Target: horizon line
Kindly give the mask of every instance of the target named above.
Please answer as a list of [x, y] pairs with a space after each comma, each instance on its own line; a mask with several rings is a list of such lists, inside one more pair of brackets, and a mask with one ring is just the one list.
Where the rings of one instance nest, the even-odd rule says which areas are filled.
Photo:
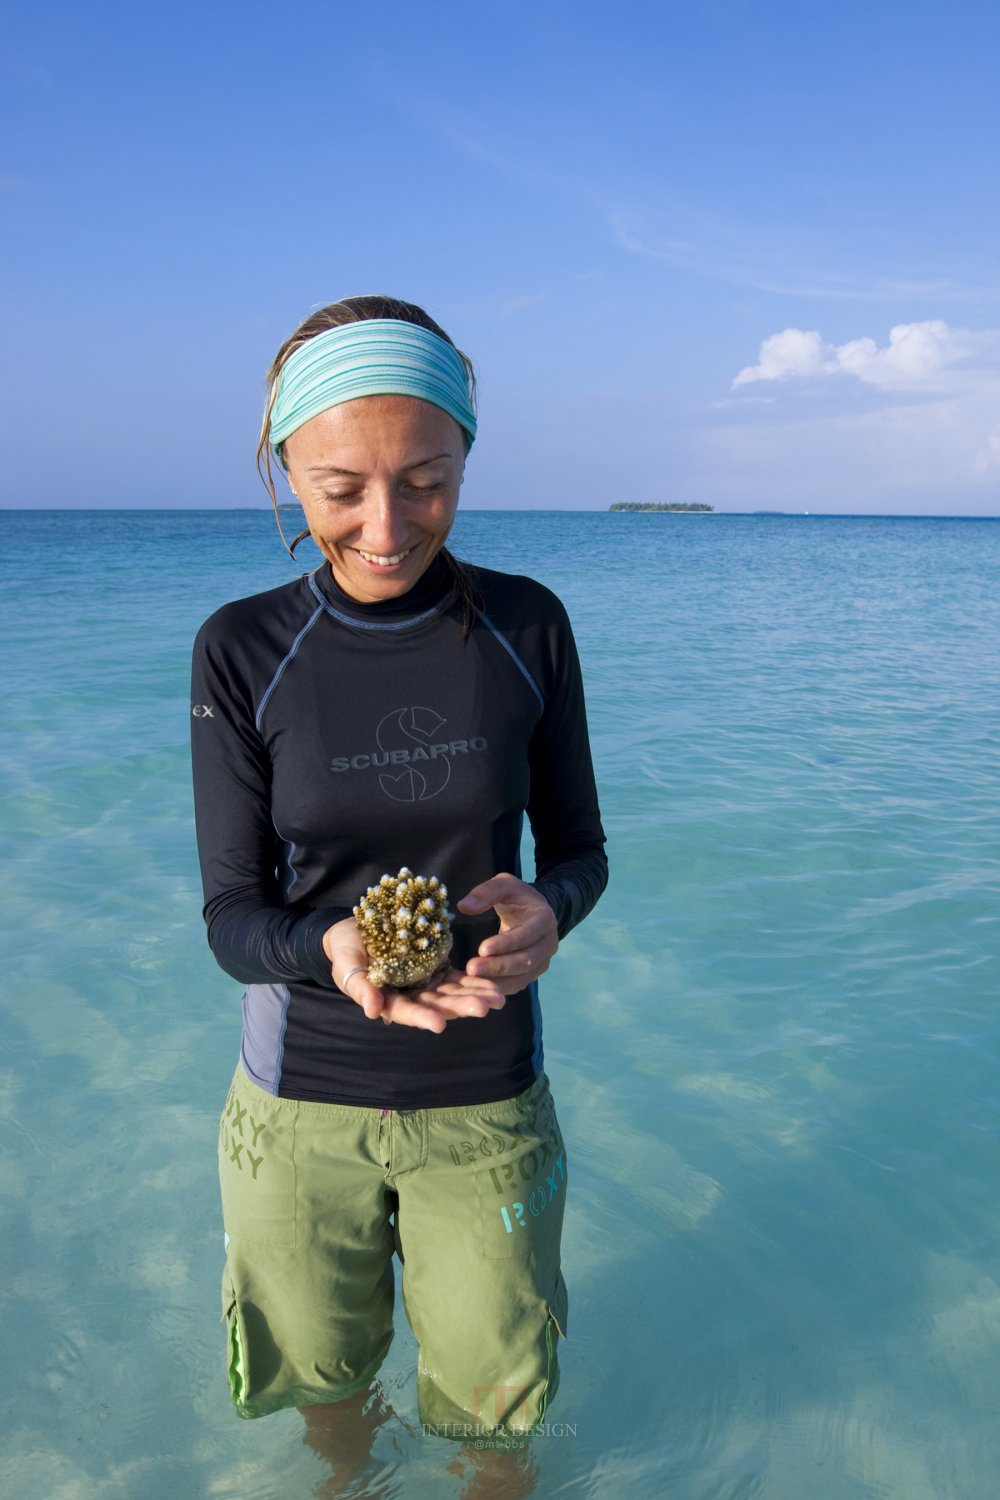
[[[775, 516], [785, 519], [819, 518], [836, 519], [921, 519], [1000, 520], [1000, 513], [935, 512], [823, 511], [768, 509], [685, 511], [658, 510], [612, 511], [611, 507], [480, 506], [466, 505], [458, 512], [458, 516], [473, 514], [514, 514], [631, 515], [654, 514], [664, 516], [707, 518], [728, 516], [759, 517]], [[0, 504], [0, 511], [19, 514], [69, 513], [92, 514], [120, 513], [137, 514], [254, 514], [273, 517], [273, 511], [268, 506], [202, 506], [50, 505], [28, 506]]]

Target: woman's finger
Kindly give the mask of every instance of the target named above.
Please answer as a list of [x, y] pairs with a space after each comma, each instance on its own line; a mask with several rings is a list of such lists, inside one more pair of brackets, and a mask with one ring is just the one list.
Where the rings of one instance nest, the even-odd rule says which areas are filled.
[[466, 972], [452, 969], [448, 971], [419, 993], [416, 997], [428, 1003], [437, 1003], [441, 1002], [467, 1004], [471, 1010], [478, 1008], [479, 1002], [484, 1002], [488, 1008], [499, 1008], [503, 1000], [492, 980], [487, 976], [472, 975]]
[[449, 1017], [431, 1007], [410, 999], [398, 992], [389, 992], [386, 996], [381, 1018], [383, 1022], [403, 1025], [438, 1033], [444, 1032]]
[[483, 1018], [493, 1006], [465, 999], [450, 1002], [445, 998], [436, 997], [432, 1000], [422, 1001], [398, 994], [389, 994], [381, 1014], [382, 1022], [406, 1025], [441, 1033], [449, 1021], [466, 1018]]
[[385, 1001], [383, 992], [368, 979], [366, 966], [354, 964], [339, 977], [335, 965], [333, 971], [334, 981], [338, 988], [362, 1009], [368, 1019], [375, 1019], [384, 1011]]
[[527, 989], [532, 980], [532, 976], [518, 975], [507, 978], [499, 978], [495, 982], [500, 990], [507, 996], [515, 995]]
[[505, 994], [491, 980], [477, 979], [455, 970], [448, 970], [431, 986], [416, 992], [386, 991], [382, 1020], [440, 1032], [450, 1020], [466, 1018], [484, 1018], [492, 1009], [501, 1009], [506, 1002]]
[[440, 1033], [450, 1020], [465, 1018], [483, 1018], [490, 1010], [502, 1008], [506, 1001], [506, 994], [489, 977], [475, 976], [452, 969], [444, 971], [430, 985], [419, 991], [382, 990], [372, 984], [362, 965], [355, 965], [341, 976], [338, 988], [363, 1009], [365, 1017]]
[[432, 988], [405, 997], [453, 1019], [465, 1017], [484, 1017], [490, 1010], [502, 1008], [506, 999], [493, 981], [488, 979], [475, 979], [465, 974], [452, 978], [445, 978]]
[[491, 953], [473, 958], [469, 964], [469, 972], [473, 977], [490, 979], [498, 983], [515, 979], [521, 981], [520, 988], [547, 971], [554, 950], [550, 944], [543, 940], [510, 952]]
[[478, 956], [488, 958], [504, 955], [530, 954], [536, 961], [542, 958], [551, 958], [558, 949], [559, 942], [558, 933], [554, 918], [550, 914], [547, 918], [542, 915], [503, 929], [487, 938], [479, 945]]

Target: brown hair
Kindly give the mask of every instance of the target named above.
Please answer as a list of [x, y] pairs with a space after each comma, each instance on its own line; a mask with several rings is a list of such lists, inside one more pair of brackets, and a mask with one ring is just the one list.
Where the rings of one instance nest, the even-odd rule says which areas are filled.
[[[384, 295], [375, 294], [347, 298], [325, 306], [310, 314], [280, 346], [267, 372], [267, 397], [256, 454], [257, 470], [271, 498], [281, 540], [292, 557], [299, 542], [310, 534], [308, 528], [300, 533], [288, 545], [282, 528], [271, 465], [271, 421], [281, 372], [290, 355], [310, 339], [332, 328], [370, 319], [393, 319], [422, 326], [456, 347], [447, 333], [420, 306]], [[478, 604], [478, 594], [469, 568], [458, 560], [446, 547], [439, 553], [450, 577], [453, 599], [462, 601], [467, 633]], [[461, 350], [457, 350], [466, 372], [470, 402], [475, 410], [476, 380], [472, 362]], [[278, 456], [284, 468], [284, 458], [278, 448]]]

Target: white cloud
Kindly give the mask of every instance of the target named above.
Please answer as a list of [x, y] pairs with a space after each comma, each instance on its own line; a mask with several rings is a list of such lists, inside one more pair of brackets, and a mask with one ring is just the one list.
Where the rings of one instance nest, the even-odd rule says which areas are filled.
[[754, 382], [849, 375], [866, 384], [892, 390], [940, 389], [945, 373], [970, 353], [971, 342], [966, 330], [953, 330], [941, 319], [920, 322], [895, 325], [890, 331], [888, 344], [880, 349], [872, 337], [861, 337], [837, 346], [825, 342], [819, 332], [790, 328], [766, 338], [761, 345], [757, 364], [740, 370], [732, 384], [737, 388]]
[[[834, 346], [814, 330], [788, 328], [762, 341], [757, 363], [741, 370], [733, 382], [732, 420], [722, 420], [711, 437], [714, 462], [723, 469], [729, 464], [801, 496], [804, 507], [867, 508], [871, 506], [964, 509], [974, 514], [996, 512], [996, 482], [1000, 469], [1000, 330], [952, 328], [940, 318], [896, 325], [883, 346], [866, 336]], [[810, 401], [803, 403], [782, 400], [787, 386], [808, 382]], [[762, 386], [778, 397], [770, 408], [760, 406]]]
[[818, 332], [790, 328], [765, 339], [761, 344], [758, 365], [740, 370], [733, 383], [734, 387], [761, 380], [775, 380], [797, 377], [819, 376], [828, 368], [828, 349]]

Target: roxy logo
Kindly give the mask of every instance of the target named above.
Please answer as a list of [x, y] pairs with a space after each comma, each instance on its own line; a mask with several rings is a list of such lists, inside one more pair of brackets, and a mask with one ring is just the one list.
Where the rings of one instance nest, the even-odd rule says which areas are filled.
[[428, 707], [411, 707], [391, 711], [382, 718], [376, 730], [377, 749], [333, 758], [329, 768], [337, 773], [375, 769], [379, 771], [379, 784], [384, 793], [395, 801], [410, 803], [429, 799], [442, 792], [450, 781], [452, 760], [455, 756], [485, 750], [488, 742], [483, 738], [445, 740], [440, 734], [447, 720]]

